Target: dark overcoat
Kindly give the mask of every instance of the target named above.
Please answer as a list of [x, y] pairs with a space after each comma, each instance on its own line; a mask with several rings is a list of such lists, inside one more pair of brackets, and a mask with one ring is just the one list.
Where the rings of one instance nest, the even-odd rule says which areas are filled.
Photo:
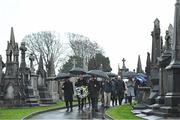
[[74, 92], [73, 85], [71, 81], [65, 81], [63, 84], [63, 88], [62, 88], [64, 91], [64, 99], [67, 100], [73, 100], [73, 96]]
[[89, 96], [92, 98], [98, 98], [100, 87], [100, 85], [98, 81], [96, 80], [90, 80], [88, 84], [88, 88]]
[[124, 98], [125, 84], [123, 80], [117, 80], [117, 95], [120, 96], [122, 97], [120, 98]]

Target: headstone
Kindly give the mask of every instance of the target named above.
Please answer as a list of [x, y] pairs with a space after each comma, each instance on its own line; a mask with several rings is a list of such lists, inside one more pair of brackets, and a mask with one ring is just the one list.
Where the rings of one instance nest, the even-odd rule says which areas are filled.
[[49, 61], [48, 62], [48, 67], [47, 65], [48, 71], [47, 70], [48, 77], [46, 79], [48, 90], [51, 96], [52, 96], [53, 102], [55, 102], [59, 101], [58, 86], [58, 81], [55, 81], [54, 79], [56, 75], [55, 74], [54, 61], [53, 57], [55, 56], [51, 55], [51, 57]]
[[30, 69], [31, 73], [30, 76], [31, 80], [31, 84], [33, 88], [35, 97], [36, 98], [39, 100], [40, 99], [39, 94], [39, 92], [37, 88], [38, 84], [38, 75], [35, 74], [35, 70], [34, 67], [33, 62], [35, 59], [32, 53], [31, 53], [29, 57], [30, 63]]
[[124, 57], [122, 60], [123, 64], [122, 68], [118, 70], [118, 75], [122, 76], [120, 77], [123, 78], [124, 78], [125, 74], [130, 70], [126, 68], [125, 61], [126, 61]]
[[169, 33], [171, 32], [168, 29], [166, 32], [165, 39], [165, 43], [164, 50], [160, 57], [159, 58], [160, 75], [159, 86], [159, 95], [157, 99], [157, 103], [162, 104], [164, 104], [164, 99], [165, 95], [167, 92], [167, 88], [166, 88], [168, 80], [166, 79], [168, 78], [167, 73], [168, 75], [166, 68], [165, 70], [166, 66], [168, 66], [170, 64], [171, 60], [171, 56], [172, 50], [171, 45], [172, 41], [171, 37], [172, 38]]
[[22, 42], [20, 47], [21, 53], [21, 62], [19, 71], [21, 82], [22, 80], [24, 84], [21, 83], [21, 87], [23, 91], [24, 89], [25, 97], [26, 105], [31, 106], [36, 106], [40, 105], [38, 104], [38, 100], [36, 96], [34, 94], [34, 90], [32, 86], [31, 76], [31, 72], [30, 68], [27, 68], [26, 66], [25, 57], [25, 53], [27, 50], [26, 45], [25, 47], [25, 42]]
[[2, 89], [3, 95], [3, 106], [19, 106], [20, 104], [24, 104], [23, 97], [23, 91], [19, 88], [21, 87], [19, 83], [19, 59], [18, 61], [19, 54], [19, 50], [18, 45], [15, 41], [14, 32], [12, 27], [11, 29], [10, 42], [8, 41], [6, 53], [6, 69], [4, 78], [2, 79], [3, 85], [3, 91]]
[[169, 116], [180, 116], [180, 86], [179, 88], [180, 82], [180, 45], [179, 47], [180, 43], [180, 0], [177, 0], [175, 6], [175, 10], [174, 25], [173, 40], [172, 55], [171, 62], [166, 68], [168, 74], [167, 75], [167, 92], [165, 96], [165, 104], [162, 108], [161, 106], [161, 111], [165, 113]]
[[46, 80], [45, 82], [46, 78], [46, 73], [43, 67], [43, 63], [42, 54], [40, 56], [38, 67], [37, 73], [38, 77], [38, 88], [40, 99], [40, 103], [43, 104], [52, 104], [53, 102], [52, 96], [50, 94], [48, 90], [46, 84]]
[[157, 18], [154, 22], [154, 28], [151, 34], [152, 36], [152, 46], [151, 61], [150, 79], [152, 84], [152, 87], [150, 95], [148, 101], [147, 99], [147, 104], [155, 104], [155, 99], [158, 95], [159, 87], [159, 70], [158, 61], [158, 57], [160, 57], [161, 53], [162, 40], [160, 36], [160, 22]]
[[154, 22], [154, 31], [153, 29], [151, 36], [152, 34], [152, 46], [151, 61], [151, 79], [153, 86], [158, 85], [159, 81], [159, 71], [157, 58], [160, 57], [161, 53], [161, 44], [160, 29], [160, 22], [157, 18]]

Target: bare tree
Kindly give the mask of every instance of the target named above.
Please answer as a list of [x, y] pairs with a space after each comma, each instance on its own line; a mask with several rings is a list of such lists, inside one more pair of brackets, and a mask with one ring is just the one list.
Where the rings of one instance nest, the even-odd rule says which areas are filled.
[[61, 42], [60, 37], [56, 32], [46, 31], [41, 31], [43, 32], [39, 32], [26, 35], [23, 40], [26, 44], [27, 49], [28, 47], [27, 56], [28, 56], [32, 53], [34, 56], [37, 64], [39, 59], [40, 54], [42, 54], [43, 59], [45, 63], [45, 67], [47, 71], [48, 59], [49, 61], [52, 54], [53, 56], [54, 64], [55, 68], [59, 67], [60, 63], [65, 60], [65, 55], [63, 54], [67, 53], [64, 51], [66, 50], [63, 45], [62, 40]]
[[96, 42], [91, 42], [89, 38], [85, 36], [77, 34], [71, 33], [67, 33], [68, 38], [70, 43], [70, 47], [71, 47], [73, 51], [75, 56], [78, 56], [86, 60], [87, 65], [88, 63], [88, 61], [98, 53], [103, 53], [102, 47], [101, 49]]

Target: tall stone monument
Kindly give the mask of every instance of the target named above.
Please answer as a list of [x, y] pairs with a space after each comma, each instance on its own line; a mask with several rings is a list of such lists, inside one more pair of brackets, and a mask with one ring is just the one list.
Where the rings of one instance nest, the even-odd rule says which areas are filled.
[[25, 99], [26, 105], [31, 106], [35, 106], [39, 105], [38, 102], [38, 100], [34, 94], [34, 90], [32, 86], [31, 78], [30, 74], [31, 76], [31, 72], [30, 67], [29, 69], [26, 65], [25, 57], [25, 53], [27, 50], [26, 45], [25, 47], [25, 42], [22, 42], [20, 48], [19, 48], [21, 51], [21, 62], [19, 70], [20, 78], [21, 82], [22, 80], [21, 85], [21, 89], [24, 90], [25, 95]]
[[152, 34], [152, 46], [151, 61], [151, 79], [153, 85], [155, 85], [153, 86], [158, 85], [159, 81], [159, 73], [158, 62], [157, 58], [160, 57], [161, 53], [161, 42], [160, 31], [161, 33], [160, 28], [160, 22], [157, 18], [154, 22], [154, 31], [153, 29], [151, 36]]
[[14, 106], [22, 104], [21, 101], [22, 103], [21, 99], [23, 95], [23, 93], [20, 89], [19, 78], [19, 61], [18, 56], [19, 58], [19, 52], [18, 45], [15, 41], [14, 32], [12, 27], [11, 29], [10, 42], [9, 40], [7, 44], [6, 57], [6, 68], [5, 75], [3, 79], [3, 94], [4, 106]]
[[59, 100], [58, 87], [58, 81], [54, 81], [55, 76], [56, 77], [55, 73], [54, 62], [53, 56], [54, 57], [52, 53], [51, 56], [51, 57], [49, 61], [48, 62], [48, 69], [47, 73], [48, 75], [46, 79], [46, 80], [48, 84], [47, 83], [48, 90], [51, 96], [52, 96], [53, 102], [57, 102]]
[[146, 102], [149, 104], [153, 104], [155, 103], [155, 99], [158, 95], [159, 87], [159, 70], [158, 61], [158, 57], [160, 57], [162, 50], [161, 52], [162, 40], [160, 34], [161, 30], [160, 32], [160, 21], [157, 19], [155, 19], [154, 24], [154, 28], [151, 34], [152, 38], [152, 46], [151, 61], [150, 79], [152, 84], [152, 88], [151, 93], [149, 97], [149, 100]]
[[158, 58], [160, 70], [159, 88], [159, 95], [157, 99], [157, 102], [160, 104], [164, 104], [164, 99], [166, 92], [167, 94], [167, 90], [166, 86], [169, 84], [167, 84], [168, 80], [167, 81], [168, 75], [167, 77], [168, 73], [166, 69], [165, 70], [166, 66], [168, 66], [169, 65], [171, 61], [172, 45], [171, 46], [172, 40], [172, 35], [169, 33], [171, 33], [173, 28], [171, 24], [170, 23], [168, 30], [166, 32], [165, 38], [165, 42], [164, 49], [160, 57]]
[[172, 55], [170, 64], [166, 67], [167, 73], [167, 92], [165, 96], [165, 104], [162, 108], [161, 106], [161, 111], [165, 113], [168, 116], [180, 116], [180, 86], [179, 88], [180, 82], [180, 0], [177, 0], [175, 5], [175, 9], [174, 26], [173, 39]]
[[52, 101], [52, 97], [49, 92], [47, 88], [46, 79], [46, 71], [44, 69], [43, 64], [42, 53], [40, 56], [38, 68], [37, 72], [38, 78], [38, 87], [40, 99], [40, 103], [43, 104], [51, 104], [53, 100]]
[[121, 69], [117, 68], [120, 69], [118, 71], [118, 75], [122, 76], [120, 77], [123, 78], [123, 77], [125, 74], [125, 73], [129, 71], [126, 67], [125, 62], [126, 61], [125, 58], [122, 59], [123, 65]]
[[143, 73], [141, 61], [140, 55], [138, 55], [138, 59], [137, 68], [136, 72], [139, 73]]
[[38, 76], [39, 75], [35, 74], [35, 70], [34, 67], [33, 62], [35, 59], [32, 53], [31, 53], [29, 57], [30, 63], [30, 74], [31, 84], [33, 88], [35, 98], [39, 100], [40, 98], [39, 96], [39, 92], [37, 88], [38, 84]]

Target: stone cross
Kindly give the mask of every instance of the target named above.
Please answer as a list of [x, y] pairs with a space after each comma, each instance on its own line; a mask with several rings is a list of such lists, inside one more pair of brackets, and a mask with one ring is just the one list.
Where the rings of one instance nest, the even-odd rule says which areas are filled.
[[27, 48], [25, 46], [25, 42], [21, 42], [20, 51], [21, 49], [21, 63], [20, 67], [23, 68], [27, 67], [26, 66], [25, 57], [25, 53], [27, 50]]
[[30, 69], [33, 74], [35, 70], [34, 67], [33, 62], [35, 59], [32, 53], [31, 53], [29, 57], [30, 63]]
[[122, 59], [123, 65], [122, 69], [123, 68], [127, 68], [125, 66], [125, 60], [126, 62], [125, 58]]

